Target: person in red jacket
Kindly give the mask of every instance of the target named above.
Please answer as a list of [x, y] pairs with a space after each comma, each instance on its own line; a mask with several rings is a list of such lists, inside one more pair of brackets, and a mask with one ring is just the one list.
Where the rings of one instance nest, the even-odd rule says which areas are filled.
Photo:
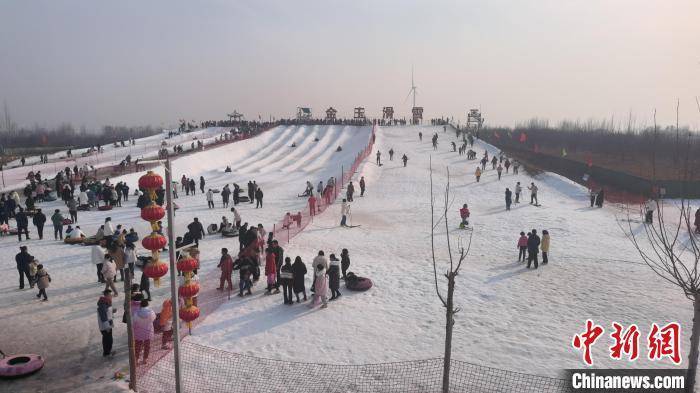
[[469, 224], [468, 221], [470, 214], [470, 212], [467, 204], [464, 204], [462, 208], [459, 210], [462, 221], [459, 228], [463, 228]]
[[330, 204], [332, 196], [333, 191], [333, 187], [327, 184], [323, 194], [325, 200], [325, 204], [328, 205]]
[[279, 289], [276, 285], [276, 270], [277, 272], [276, 263], [276, 256], [269, 247], [265, 249], [266, 254], [265, 267], [265, 274], [267, 278], [267, 289], [266, 294], [271, 294], [272, 289], [276, 289], [274, 293], [280, 293]]
[[221, 251], [222, 255], [219, 264], [216, 266], [221, 269], [220, 286], [216, 289], [223, 290], [224, 283], [227, 282], [228, 291], [232, 290], [232, 284], [231, 277], [233, 269], [233, 261], [232, 257], [228, 253], [228, 249], [223, 247]]
[[316, 214], [316, 204], [317, 200], [315, 196], [313, 194], [313, 192], [312, 192], [308, 199], [308, 202], [310, 211], [310, 215], [313, 216]]

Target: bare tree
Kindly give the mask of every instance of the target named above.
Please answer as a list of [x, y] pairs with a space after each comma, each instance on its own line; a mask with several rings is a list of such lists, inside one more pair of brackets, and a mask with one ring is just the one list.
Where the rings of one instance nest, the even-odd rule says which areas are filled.
[[[636, 249], [643, 261], [661, 278], [680, 288], [684, 294], [693, 304], [693, 319], [687, 370], [686, 377], [686, 391], [694, 392], [699, 351], [698, 345], [700, 341], [700, 242], [695, 235], [695, 231], [692, 227], [695, 217], [687, 200], [683, 196], [680, 200], [680, 206], [676, 206], [678, 212], [677, 223], [673, 218], [667, 219], [663, 202], [657, 199], [648, 202], [649, 206], [640, 207], [640, 213], [656, 210], [657, 214], [656, 224], [648, 221], [644, 225], [644, 231], [642, 235], [636, 235], [628, 218], [625, 233]], [[683, 186], [689, 181], [689, 154], [692, 142], [692, 134], [688, 133], [685, 147], [684, 164], [679, 170], [679, 179], [682, 185], [681, 194], [685, 191]]]
[[[454, 296], [455, 280], [458, 274], [462, 264], [468, 255], [471, 244], [472, 236], [472, 231], [469, 232], [469, 238], [467, 248], [464, 248], [459, 238], [457, 250], [458, 255], [455, 261], [451, 247], [449, 228], [447, 214], [451, 205], [450, 200], [450, 179], [449, 168], [447, 168], [447, 181], [444, 194], [444, 207], [440, 212], [438, 221], [435, 223], [435, 197], [433, 193], [432, 159], [430, 162], [430, 185], [431, 207], [431, 243], [432, 259], [434, 270], [435, 289], [438, 297], [445, 308], [446, 316], [446, 330], [444, 356], [442, 392], [449, 393], [452, 338], [453, 329], [455, 321], [454, 317], [461, 309], [454, 306]], [[449, 270], [444, 274], [447, 279], [447, 296], [441, 294], [437, 271], [437, 261], [435, 253], [435, 228], [442, 223], [440, 221], [444, 221], [445, 229], [446, 245], [448, 253], [449, 266]]]

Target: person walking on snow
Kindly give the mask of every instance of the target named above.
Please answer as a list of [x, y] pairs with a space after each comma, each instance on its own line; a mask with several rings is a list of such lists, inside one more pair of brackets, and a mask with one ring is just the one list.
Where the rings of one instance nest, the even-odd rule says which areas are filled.
[[381, 152], [379, 151], [377, 151], [376, 156], [376, 162], [378, 166], [379, 166], [383, 165], [381, 163]]
[[43, 297], [42, 301], [47, 301], [48, 299], [46, 292], [46, 288], [48, 288], [51, 281], [51, 277], [42, 264], [38, 264], [37, 267], [36, 281], [39, 292], [36, 296], [38, 298]]
[[527, 268], [529, 269], [532, 262], [534, 262], [534, 268], [537, 269], [538, 267], [538, 254], [540, 243], [540, 238], [537, 234], [535, 229], [533, 229], [527, 243], [528, 253], [529, 254]]
[[390, 148], [389, 153], [390, 161], [394, 161], [393, 160], [394, 151], [393, 148]]
[[201, 193], [204, 193], [205, 182], [205, 178], [204, 180], [203, 176], [200, 176], [199, 182], [199, 186], [200, 186]]
[[221, 192], [222, 198], [223, 207], [226, 208], [228, 207], [230, 195], [231, 195], [231, 191], [227, 183], [223, 188]]
[[265, 274], [267, 279], [267, 283], [266, 294], [271, 294], [273, 289], [275, 289], [275, 293], [279, 293], [279, 289], [276, 284], [276, 256], [269, 247], [265, 249]]
[[531, 193], [531, 200], [530, 204], [533, 204], [533, 200], [534, 201], [534, 205], [539, 205], [537, 198], [537, 194], [538, 188], [534, 183], [535, 182], [531, 182], [531, 186], [528, 187], [528, 191], [529, 189]]
[[422, 141], [422, 135], [423, 137], [422, 132], [419, 132], [418, 136], [419, 134], [419, 141], [423, 142]]
[[209, 210], [214, 208], [214, 204], [213, 200], [214, 196], [213, 192], [211, 189], [208, 189], [207, 193], [206, 191], [206, 198]]
[[314, 197], [313, 192], [310, 196], [309, 195], [308, 202], [310, 213], [311, 216], [315, 216], [316, 212], [316, 205], [317, 201], [315, 195]]
[[511, 165], [511, 163], [509, 159], [507, 157], [504, 164], [505, 169], [507, 174], [509, 173], [509, 169]]
[[480, 181], [480, 177], [482, 173], [482, 172], [481, 168], [477, 167], [475, 171], [476, 182], [478, 183]]
[[314, 284], [315, 291], [312, 297], [312, 300], [309, 306], [311, 309], [315, 306], [319, 299], [321, 300], [322, 304], [321, 308], [327, 308], [328, 279], [324, 265], [319, 263], [315, 266], [314, 277], [315, 275]]
[[522, 188], [519, 181], [518, 183], [517, 181], [515, 188], [515, 202], [516, 204], [520, 203], [519, 201], [520, 195], [522, 192]]
[[345, 198], [342, 200], [341, 209], [341, 216], [342, 216], [340, 224], [341, 227], [347, 227], [347, 215], [349, 215], [350, 211], [350, 206]]
[[305, 282], [304, 277], [307, 272], [306, 267], [301, 258], [302, 257], [297, 256], [292, 266], [293, 282], [293, 291], [296, 297], [296, 302], [300, 303], [299, 294], [303, 292], [304, 296], [302, 300], [307, 301], [307, 296], [305, 288]]
[[502, 172], [503, 168], [499, 163], [496, 169], [497, 169], [498, 180], [501, 180]]
[[[318, 185], [317, 186], [317, 194], [320, 196], [324, 189], [323, 181], [319, 181]], [[310, 186], [310, 183], [309, 184]], [[311, 189], [312, 191], [312, 188]]]
[[520, 236], [517, 243], [517, 248], [519, 251], [518, 261], [519, 263], [522, 259], [522, 263], [526, 261], [526, 255], [528, 239], [524, 232], [520, 232]]
[[33, 281], [32, 281], [30, 273], [30, 264], [35, 258], [27, 252], [27, 246], [20, 246], [20, 253], [16, 254], [15, 258], [16, 262], [16, 267], [19, 274], [19, 289], [24, 289], [24, 277], [26, 277], [29, 285], [31, 285]]
[[512, 203], [512, 192], [508, 189], [510, 188], [506, 188], [505, 195], [506, 210], [509, 211]]
[[100, 297], [97, 303], [98, 326], [102, 337], [102, 343], [103, 357], [112, 356], [116, 353], [112, 351], [113, 343], [113, 338], [112, 334], [113, 324], [113, 313], [117, 311], [112, 306], [112, 291], [108, 290], [103, 290], [103, 296]]
[[233, 269], [233, 259], [229, 254], [227, 248], [221, 248], [221, 256], [219, 264], [216, 266], [221, 269], [220, 284], [217, 290], [224, 290], [224, 283], [227, 283], [227, 288], [229, 292], [233, 289], [231, 278], [232, 273]]
[[540, 246], [542, 253], [542, 263], [543, 265], [548, 263], [548, 255], [550, 244], [550, 236], [548, 231], [543, 229], [542, 234], [541, 244]]
[[284, 304], [291, 305], [294, 303], [292, 298], [293, 280], [293, 268], [291, 264], [291, 260], [288, 256], [284, 260], [284, 264], [281, 266], [279, 276], [279, 281], [282, 286], [282, 290], [283, 294]]
[[470, 216], [470, 212], [468, 208], [468, 205], [465, 203], [461, 209], [459, 210], [460, 216], [462, 220], [460, 224], [460, 228], [464, 228], [469, 225], [468, 221]]
[[114, 295], [114, 296], [118, 296], [118, 292], [114, 283], [116, 278], [117, 271], [117, 267], [112, 257], [108, 255], [103, 256], [103, 261], [101, 270], [101, 274], [105, 282], [105, 290], [111, 289]]
[[40, 240], [44, 239], [43, 238], [43, 231], [44, 225], [46, 221], [46, 217], [43, 213], [41, 209], [37, 209], [37, 210], [32, 219], [33, 224], [34, 224], [37, 229], [37, 232]]
[[359, 183], [361, 193], [360, 196], [363, 197], [364, 195], [366, 185], [365, 183], [364, 176], [362, 176]]
[[347, 187], [347, 191], [346, 194], [347, 198], [346, 199], [350, 202], [354, 201], [353, 200], [354, 188], [354, 184], [353, 186], [352, 181], [350, 181]]
[[406, 168], [408, 158], [405, 153], [404, 155], [403, 153], [402, 159], [404, 168], [405, 166]]
[[597, 194], [592, 188], [589, 189], [590, 207], [594, 207], [595, 202], [596, 200]]
[[256, 208], [262, 208], [263, 206], [263, 192], [260, 188], [258, 186], [255, 192]]
[[140, 301], [140, 306], [133, 316], [133, 320], [132, 324], [133, 328], [133, 334], [135, 343], [136, 363], [143, 352], [142, 364], [146, 364], [148, 361], [151, 341], [154, 337], [154, 328], [153, 323], [156, 318], [155, 312], [150, 309], [148, 300], [144, 299]]
[[328, 274], [329, 288], [331, 291], [331, 296], [330, 301], [334, 300], [341, 296], [339, 289], [340, 283], [340, 268], [339, 264], [340, 260], [332, 253], [329, 258], [330, 258], [330, 262], [327, 274]]
[[496, 169], [496, 164], [497, 166], [498, 161], [497, 157], [494, 155], [491, 161], [492, 165], [492, 169]]

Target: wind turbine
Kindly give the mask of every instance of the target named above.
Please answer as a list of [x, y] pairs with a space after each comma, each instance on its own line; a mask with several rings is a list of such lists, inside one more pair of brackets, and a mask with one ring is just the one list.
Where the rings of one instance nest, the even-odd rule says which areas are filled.
[[416, 100], [417, 86], [415, 86], [414, 79], [414, 74], [413, 67], [412, 65], [411, 82], [411, 88], [404, 102], [413, 94], [413, 107], [417, 106], [416, 105]]

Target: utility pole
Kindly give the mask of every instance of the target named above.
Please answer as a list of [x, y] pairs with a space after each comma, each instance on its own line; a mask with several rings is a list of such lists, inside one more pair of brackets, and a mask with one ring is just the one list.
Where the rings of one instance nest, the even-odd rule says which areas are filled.
[[180, 353], [179, 340], [180, 336], [179, 323], [179, 307], [177, 287], [176, 263], [174, 227], [174, 207], [172, 189], [172, 183], [171, 162], [170, 158], [166, 158], [165, 163], [165, 172], [166, 192], [167, 210], [168, 228], [167, 226], [168, 245], [170, 268], [170, 277], [173, 335], [173, 346], [175, 373], [175, 389], [176, 393], [181, 393], [182, 389], [180, 363]]

